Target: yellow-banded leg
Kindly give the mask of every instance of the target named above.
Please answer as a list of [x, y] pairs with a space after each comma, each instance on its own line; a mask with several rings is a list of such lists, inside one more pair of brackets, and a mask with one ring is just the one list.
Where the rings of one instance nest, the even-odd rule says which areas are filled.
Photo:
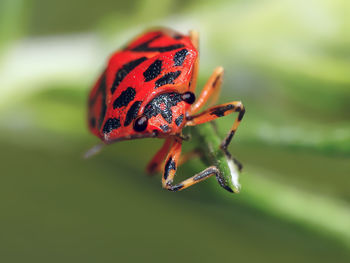
[[177, 191], [185, 189], [214, 175], [218, 176], [220, 172], [215, 166], [212, 166], [207, 168], [201, 172], [179, 183], [174, 185], [173, 182], [176, 172], [178, 165], [181, 152], [182, 145], [182, 141], [180, 139], [176, 138], [173, 145], [170, 150], [168, 156], [167, 156], [162, 179], [162, 187], [170, 191]]
[[172, 184], [176, 171], [178, 164], [181, 152], [182, 146], [182, 140], [178, 138], [175, 138], [174, 142], [166, 158], [166, 160], [163, 174], [162, 179], [162, 187], [168, 189], [173, 187]]
[[174, 140], [174, 138], [170, 137], [166, 139], [165, 140], [163, 144], [163, 145], [154, 156], [147, 166], [146, 170], [149, 175], [151, 175], [162, 170], [161, 169], [163, 163], [165, 159]]
[[[164, 162], [167, 155], [172, 144], [174, 139], [172, 137], [167, 139], [166, 139], [162, 147], [161, 148], [155, 155], [152, 159], [147, 166], [146, 170], [149, 175], [152, 175], [162, 170], [162, 165]], [[196, 150], [192, 150], [180, 156], [178, 166], [180, 166], [188, 161], [192, 159], [200, 156], [200, 153]]]
[[208, 178], [214, 175], [217, 176], [220, 174], [219, 170], [214, 166], [210, 166], [201, 172], [175, 185], [172, 184], [172, 182], [169, 183], [164, 187], [170, 191], [179, 191], [187, 188]]
[[217, 67], [212, 74], [204, 86], [198, 98], [195, 103], [191, 105], [190, 115], [192, 115], [196, 113], [205, 105], [209, 102], [209, 107], [213, 105], [217, 100], [220, 93], [223, 77], [224, 71], [223, 67]]
[[[222, 104], [208, 109], [201, 113], [196, 115], [188, 116], [187, 119], [188, 120], [186, 125], [190, 126], [194, 126], [203, 123], [208, 122], [235, 112], [239, 113], [233, 124], [233, 125], [225, 139], [221, 142], [221, 147], [227, 155], [231, 156], [227, 149], [245, 113], [245, 109], [243, 105], [240, 101], [233, 101], [233, 102]], [[238, 162], [235, 162], [240, 166]]]

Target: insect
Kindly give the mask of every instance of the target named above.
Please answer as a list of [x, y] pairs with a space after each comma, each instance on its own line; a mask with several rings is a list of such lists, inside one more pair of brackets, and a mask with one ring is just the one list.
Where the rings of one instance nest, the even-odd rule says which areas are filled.
[[[163, 188], [173, 191], [181, 190], [215, 175], [220, 185], [230, 192], [239, 192], [238, 176], [234, 165], [240, 169], [241, 165], [233, 159], [227, 149], [244, 115], [245, 111], [243, 104], [239, 101], [234, 101], [212, 107], [202, 110], [207, 103], [214, 104], [218, 98], [223, 77], [223, 67], [217, 67], [206, 83], [197, 100], [194, 94], [195, 90], [198, 71], [198, 33], [192, 30], [187, 36], [169, 29], [160, 29], [144, 33], [131, 42], [123, 49], [112, 54], [106, 68], [90, 92], [88, 106], [88, 121], [90, 131], [106, 144], [110, 144], [119, 141], [140, 138], [155, 137], [164, 139], [164, 144], [147, 166], [148, 173], [153, 174], [162, 170], [162, 184]], [[197, 137], [207, 141], [200, 150], [198, 149], [181, 156], [182, 143], [186, 139], [182, 132], [185, 127], [206, 123], [235, 112], [239, 112], [231, 129], [225, 139], [220, 143], [206, 139], [206, 134], [214, 134], [212, 126], [206, 126], [207, 132], [200, 130], [194, 130]], [[178, 166], [199, 154], [210, 166], [201, 172], [175, 185], [174, 178]]]

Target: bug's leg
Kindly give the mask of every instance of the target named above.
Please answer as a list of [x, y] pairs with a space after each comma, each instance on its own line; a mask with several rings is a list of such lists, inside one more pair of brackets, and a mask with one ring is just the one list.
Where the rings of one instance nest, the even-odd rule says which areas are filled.
[[182, 146], [182, 140], [178, 138], [175, 138], [174, 142], [166, 158], [166, 160], [163, 174], [162, 179], [162, 184], [163, 188], [167, 188], [168, 190], [168, 185], [170, 185], [173, 180], [178, 164], [181, 152]]
[[[149, 163], [146, 169], [146, 170], [149, 175], [153, 175], [153, 174], [161, 171], [162, 169], [162, 165], [168, 152], [172, 142], [172, 138], [168, 138], [170, 139], [166, 139], [162, 147], [161, 148], [152, 159]], [[200, 154], [197, 150], [193, 150], [181, 155], [179, 161], [178, 166], [180, 166], [188, 161], [192, 159], [200, 156]]]
[[186, 117], [188, 121], [187, 124], [189, 126], [194, 126], [203, 123], [211, 121], [220, 117], [222, 117], [235, 112], [239, 113], [233, 124], [233, 125], [228, 134], [221, 144], [221, 148], [226, 152], [226, 154], [230, 155], [227, 150], [227, 148], [233, 137], [245, 113], [245, 109], [243, 105], [240, 101], [235, 101], [223, 104], [210, 108], [203, 112], [199, 114]]
[[194, 45], [194, 46], [198, 51], [199, 45], [199, 35], [198, 31], [194, 30], [190, 30], [189, 32], [189, 36], [193, 45]]
[[[196, 84], [198, 75], [199, 61], [199, 56], [197, 56], [197, 58], [195, 62], [194, 62], [192, 74], [189, 86], [189, 91], [194, 92], [196, 88]], [[192, 30], [189, 32], [189, 36], [193, 45], [198, 52], [199, 49], [199, 35], [198, 31]]]
[[162, 186], [166, 189], [172, 191], [178, 191], [190, 187], [190, 186], [206, 179], [213, 175], [220, 175], [218, 170], [214, 165], [197, 174], [179, 183], [174, 185], [173, 182], [179, 162], [181, 151], [182, 145], [182, 141], [178, 139], [175, 139], [174, 143], [171, 148], [166, 159], [162, 181]]
[[170, 137], [166, 139], [165, 140], [163, 144], [163, 145], [148, 164], [146, 169], [147, 173], [151, 175], [161, 170], [162, 163], [163, 163], [172, 144], [174, 139]]
[[[221, 148], [226, 152], [226, 154], [230, 155], [227, 150], [228, 145], [229, 145], [232, 140], [235, 133], [239, 125], [242, 120], [245, 113], [245, 109], [242, 103], [240, 102], [237, 106], [235, 110], [238, 114], [237, 118], [236, 118], [232, 127], [230, 131], [221, 144]], [[240, 170], [242, 169], [242, 164], [235, 159], [234, 159]]]
[[[171, 191], [179, 191], [185, 189], [210, 177], [214, 175], [218, 177], [220, 173], [218, 169], [214, 166], [210, 166], [201, 172], [179, 183], [175, 184], [174, 185], [172, 180], [167, 180], [165, 184], [163, 182], [163, 187], [168, 190]], [[224, 188], [226, 189], [231, 192], [232, 192], [232, 190], [225, 187]]]
[[201, 93], [196, 101], [191, 107], [190, 114], [192, 115], [198, 112], [209, 100], [210, 104], [209, 106], [211, 106], [216, 102], [220, 93], [223, 77], [224, 71], [223, 67], [217, 67], [212, 74], [204, 86], [204, 87], [201, 92]]

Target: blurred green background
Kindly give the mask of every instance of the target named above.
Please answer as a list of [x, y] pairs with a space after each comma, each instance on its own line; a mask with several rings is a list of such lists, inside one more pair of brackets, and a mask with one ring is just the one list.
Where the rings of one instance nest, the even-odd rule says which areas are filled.
[[[0, 172], [0, 262], [238, 262], [350, 262], [350, 17], [350, 2], [346, 0], [205, 0], [122, 1], [102, 0], [49, 1], [39, 0], [0, 0], [0, 7]], [[213, 178], [178, 193], [167, 192], [161, 188], [160, 175], [149, 179], [143, 169], [161, 144], [161, 140], [151, 139], [122, 142], [106, 148], [98, 155], [88, 160], [82, 160], [82, 154], [99, 141], [86, 130], [86, 95], [105, 64], [108, 55], [126, 43], [137, 34], [151, 26], [167, 26], [182, 32], [194, 29], [201, 33], [199, 91], [215, 66], [222, 65], [226, 69], [221, 101], [242, 100], [247, 109], [247, 113], [229, 150], [245, 165], [241, 176], [242, 192], [236, 196], [224, 191]], [[199, 161], [193, 161], [179, 169], [178, 179], [188, 177], [204, 168]], [[227, 117], [218, 122], [223, 137], [234, 119]]]

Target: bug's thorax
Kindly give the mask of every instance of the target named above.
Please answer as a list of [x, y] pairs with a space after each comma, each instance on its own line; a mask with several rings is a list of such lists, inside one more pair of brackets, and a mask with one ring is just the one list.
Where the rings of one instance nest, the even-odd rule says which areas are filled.
[[190, 106], [189, 104], [182, 100], [182, 94], [175, 91], [169, 91], [164, 93], [163, 93], [156, 96], [146, 103], [143, 109], [141, 114], [145, 115], [148, 119], [148, 123], [147, 132], [154, 131], [161, 136], [169, 134], [176, 134], [180, 133], [185, 121], [185, 115]]

